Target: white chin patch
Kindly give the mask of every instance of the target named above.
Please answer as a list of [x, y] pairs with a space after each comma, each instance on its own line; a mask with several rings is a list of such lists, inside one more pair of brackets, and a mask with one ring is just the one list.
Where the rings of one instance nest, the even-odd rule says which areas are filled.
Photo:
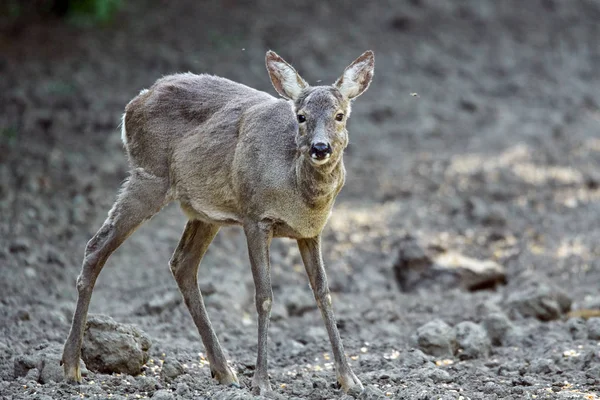
[[317, 159], [315, 154], [312, 154], [311, 156], [311, 160], [313, 164], [318, 165], [322, 165], [328, 162], [330, 158], [330, 157], [329, 153], [326, 157], [327, 158], [321, 159], [322, 160]]

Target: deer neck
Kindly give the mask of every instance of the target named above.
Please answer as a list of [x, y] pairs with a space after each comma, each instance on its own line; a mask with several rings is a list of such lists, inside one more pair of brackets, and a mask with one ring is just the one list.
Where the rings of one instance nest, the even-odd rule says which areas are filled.
[[344, 183], [345, 171], [341, 155], [337, 160], [333, 160], [326, 164], [321, 166], [316, 166], [301, 153], [296, 160], [296, 178], [297, 186], [305, 201], [311, 208], [324, 207], [331, 207], [335, 198], [341, 189]]

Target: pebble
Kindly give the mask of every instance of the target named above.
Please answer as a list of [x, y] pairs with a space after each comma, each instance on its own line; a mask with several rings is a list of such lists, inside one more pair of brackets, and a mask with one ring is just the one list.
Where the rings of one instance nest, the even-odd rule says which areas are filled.
[[487, 333], [487, 334], [490, 339], [492, 344], [498, 346], [504, 344], [507, 333], [513, 329], [513, 325], [509, 319], [504, 313], [500, 312], [495, 312], [488, 315], [483, 319], [482, 324]]
[[559, 319], [570, 310], [572, 302], [571, 298], [559, 288], [552, 285], [541, 282], [537, 282], [530, 280], [514, 291], [510, 292], [506, 301], [506, 306], [512, 313], [522, 317], [534, 317], [542, 321], [547, 321]]
[[160, 374], [163, 379], [168, 382], [174, 380], [179, 376], [185, 373], [183, 366], [179, 361], [171, 357], [169, 357], [164, 360]]
[[456, 343], [454, 333], [451, 327], [443, 321], [436, 319], [425, 324], [418, 328], [415, 335], [410, 340], [425, 353], [437, 357], [451, 357], [453, 356]]
[[586, 325], [586, 321], [582, 318], [572, 318], [567, 321], [566, 325], [573, 340], [582, 340], [588, 338], [588, 329]]
[[589, 319], [586, 324], [587, 326], [588, 335], [588, 339], [593, 340], [599, 340], [600, 342], [600, 317], [595, 317]]
[[458, 355], [460, 359], [471, 359], [489, 356], [491, 344], [490, 340], [484, 328], [473, 322], [467, 320], [456, 325], [453, 330], [458, 347]]

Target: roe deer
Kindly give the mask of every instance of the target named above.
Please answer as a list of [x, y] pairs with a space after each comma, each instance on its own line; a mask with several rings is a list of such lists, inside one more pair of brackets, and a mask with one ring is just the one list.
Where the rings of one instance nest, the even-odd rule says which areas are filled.
[[133, 231], [170, 201], [177, 200], [189, 219], [179, 243], [170, 261], [170, 268], [204, 344], [212, 375], [222, 384], [240, 386], [235, 373], [229, 366], [210, 322], [197, 282], [199, 262], [222, 225], [241, 225], [245, 231], [255, 289], [255, 301], [258, 314], [258, 353], [252, 385], [253, 392], [259, 394], [270, 390], [267, 368], [267, 334], [272, 301], [269, 252], [272, 237], [296, 238], [313, 292], [325, 323], [334, 356], [337, 378], [344, 391], [361, 392], [363, 386], [348, 364], [334, 317], [321, 250], [321, 233], [330, 215], [336, 197], [344, 184], [345, 174], [342, 156], [348, 142], [346, 122], [351, 110], [351, 101], [367, 89], [373, 76], [374, 54], [368, 50], [346, 68], [341, 77], [331, 86], [309, 86], [290, 64], [270, 50], [266, 55], [266, 66], [273, 85], [283, 100], [220, 77], [187, 73], [162, 77], [149, 90], [144, 90], [127, 105], [122, 123], [122, 137], [131, 165], [130, 175], [101, 228], [87, 244], [81, 272], [77, 280], [78, 298], [70, 332], [65, 344], [61, 362], [67, 381], [81, 382], [79, 361], [88, 308], [95, 283], [107, 259]]

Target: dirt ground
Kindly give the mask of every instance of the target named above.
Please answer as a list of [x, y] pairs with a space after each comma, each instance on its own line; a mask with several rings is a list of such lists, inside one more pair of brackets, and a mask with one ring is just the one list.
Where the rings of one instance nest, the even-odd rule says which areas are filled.
[[[596, 399], [600, 388], [600, 342], [584, 334], [590, 321], [562, 318], [546, 321], [511, 314], [508, 305], [525, 284], [542, 282], [561, 289], [572, 301], [571, 309], [600, 308], [600, 1], [512, 0], [315, 2], [153, 1], [129, 1], [111, 25], [84, 29], [48, 19], [19, 25], [2, 20], [0, 39], [0, 399], [135, 398], [252, 398], [249, 389], [256, 353], [256, 319], [246, 243], [240, 228], [223, 228], [202, 263], [199, 280], [214, 327], [244, 387], [240, 390], [216, 385], [201, 358], [204, 350], [188, 311], [180, 301], [160, 302], [178, 290], [167, 265], [186, 221], [177, 205], [171, 205], [135, 233], [109, 260], [95, 287], [90, 313], [109, 315], [119, 322], [135, 324], [152, 338], [150, 355], [156, 364], [167, 357], [184, 365], [185, 373], [170, 382], [148, 370], [145, 377], [114, 376], [88, 372], [81, 387], [14, 376], [15, 359], [25, 354], [59, 351], [67, 335], [76, 298], [75, 283], [86, 243], [102, 223], [128, 168], [117, 125], [129, 99], [163, 75], [185, 71], [220, 75], [275, 94], [264, 66], [264, 51], [272, 48], [294, 65], [309, 83], [333, 82], [346, 65], [368, 48], [376, 52], [375, 78], [368, 92], [356, 100], [349, 126], [351, 142], [345, 157], [348, 178], [324, 235], [324, 250], [338, 323], [352, 367], [367, 388], [363, 398], [434, 399]], [[269, 369], [275, 397], [303, 399], [343, 398], [331, 366], [329, 342], [293, 240], [275, 240], [272, 249], [275, 306], [270, 330]], [[402, 292], [393, 279], [399, 244], [409, 235], [425, 246], [497, 261], [506, 267], [506, 285], [489, 290], [430, 289]], [[453, 326], [463, 321], [483, 322], [491, 310], [507, 314], [516, 334], [493, 345], [489, 357], [438, 359], [415, 350], [411, 338], [421, 325], [440, 319]], [[159, 309], [146, 307], [155, 300]]]

